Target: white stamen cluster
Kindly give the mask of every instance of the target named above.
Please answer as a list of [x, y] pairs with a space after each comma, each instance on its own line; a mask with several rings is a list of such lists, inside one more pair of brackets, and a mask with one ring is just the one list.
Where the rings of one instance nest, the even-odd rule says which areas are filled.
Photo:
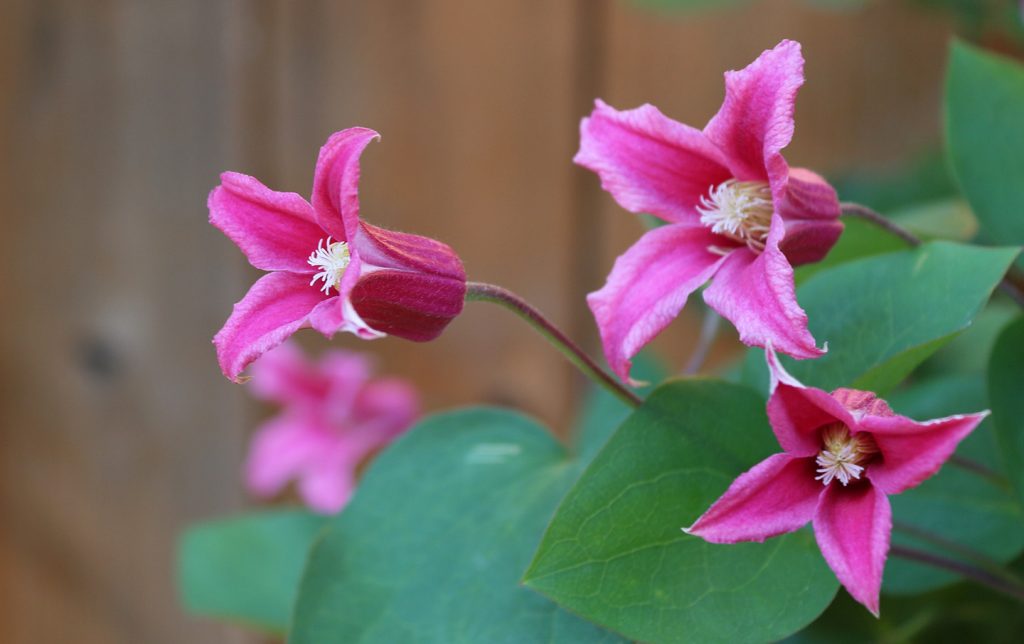
[[814, 477], [826, 486], [837, 478], [845, 487], [851, 480], [858, 480], [865, 469], [863, 464], [879, 451], [871, 437], [863, 434], [851, 435], [846, 425], [838, 423], [825, 428], [822, 432], [823, 449], [816, 458], [818, 476]]
[[[711, 228], [712, 232], [726, 236], [745, 244], [757, 254], [765, 249], [765, 240], [769, 232], [773, 210], [771, 191], [767, 183], [759, 181], [742, 182], [731, 178], [720, 185], [710, 188], [708, 196], [702, 196], [697, 209], [700, 214], [701, 223]], [[729, 250], [712, 246], [711, 251], [725, 254]]]
[[350, 252], [347, 244], [341, 241], [333, 242], [329, 236], [326, 240], [321, 240], [317, 248], [308, 259], [308, 263], [315, 268], [320, 269], [311, 280], [310, 285], [314, 285], [317, 281], [322, 279], [324, 283], [321, 289], [324, 293], [329, 293], [331, 287], [338, 289], [350, 260]]

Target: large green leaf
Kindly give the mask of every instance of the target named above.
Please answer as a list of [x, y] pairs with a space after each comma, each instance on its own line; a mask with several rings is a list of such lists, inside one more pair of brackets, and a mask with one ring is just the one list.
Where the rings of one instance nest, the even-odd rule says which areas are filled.
[[306, 556], [317, 534], [326, 523], [326, 518], [299, 511], [275, 511], [203, 523], [190, 528], [181, 539], [179, 555], [179, 582], [184, 604], [190, 612], [239, 622], [275, 633], [284, 633], [288, 623]]
[[519, 584], [521, 576], [558, 501], [578, 475], [583, 461], [571, 457], [540, 425], [516, 413], [494, 409], [471, 409], [435, 416], [423, 422], [386, 450], [370, 467], [350, 505], [330, 525], [313, 550], [301, 585], [290, 640], [297, 644], [331, 642], [588, 642], [617, 641], [618, 637], [567, 612]]
[[993, 350], [989, 368], [989, 391], [999, 453], [1002, 457], [1002, 461], [1020, 500], [1024, 501], [1024, 318], [1020, 318], [1005, 329], [999, 337]]
[[804, 530], [760, 544], [712, 545], [679, 530], [694, 521], [726, 488], [737, 475], [779, 449], [767, 425], [763, 400], [746, 387], [715, 381], [687, 380], [664, 384], [623, 424], [562, 502], [524, 579], [528, 586], [550, 596], [571, 611], [638, 640], [657, 642], [690, 641], [764, 641], [782, 637], [806, 625], [829, 604], [838, 585], [818, 552], [809, 531]]
[[999, 243], [1024, 244], [1024, 115], [1024, 65], [959, 42], [953, 44], [946, 87], [947, 139], [948, 151], [953, 168], [962, 190], [978, 217], [986, 237]]
[[[589, 462], [626, 418], [634, 411], [603, 387], [591, 386], [579, 412], [573, 430], [573, 434], [579, 447], [579, 458]], [[649, 352], [645, 351], [637, 355], [633, 363], [632, 376], [638, 381], [648, 383], [636, 391], [643, 397], [649, 395], [656, 385], [666, 378], [667, 368]]]
[[[1024, 548], [1024, 532], [1021, 509], [1009, 488], [1004, 484], [948, 461], [938, 473], [917, 487], [891, 498], [895, 526], [892, 543], [930, 551], [984, 567], [1013, 560]], [[956, 414], [980, 411], [988, 407], [984, 377], [978, 374], [949, 376], [918, 383], [891, 396], [889, 401], [897, 412], [922, 420]], [[952, 573], [891, 556], [885, 572], [883, 592], [908, 594], [934, 589], [955, 581], [958, 577]], [[987, 419], [959, 445], [956, 454], [999, 474], [1003, 473], [991, 419]]]
[[[798, 300], [808, 314], [810, 330], [819, 342], [828, 342], [828, 354], [816, 360], [796, 361], [782, 357], [787, 370], [807, 384], [831, 390], [842, 386], [883, 392], [893, 387], [923, 361], [968, 326], [986, 302], [1019, 250], [1015, 248], [987, 248], [937, 241], [912, 249], [849, 262], [815, 275], [798, 289]], [[766, 392], [768, 379], [762, 350], [756, 349], [748, 353], [744, 366], [743, 381]]]
[[795, 281], [798, 287], [815, 275], [836, 266], [867, 257], [884, 254], [909, 248], [908, 244], [888, 231], [863, 220], [846, 218], [842, 235], [836, 244], [822, 261], [801, 266], [795, 272]]

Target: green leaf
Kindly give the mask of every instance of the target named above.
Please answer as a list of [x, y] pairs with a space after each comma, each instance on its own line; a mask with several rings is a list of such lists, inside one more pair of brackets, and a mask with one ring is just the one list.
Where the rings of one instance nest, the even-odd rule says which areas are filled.
[[[632, 413], [633, 409], [602, 387], [594, 385], [590, 389], [579, 412], [573, 431], [580, 452], [578, 457], [589, 462], [623, 421]], [[632, 374], [637, 381], [651, 383], [640, 388], [636, 391], [644, 398], [654, 390], [655, 386], [666, 378], [667, 370], [649, 351], [643, 351], [634, 358]]]
[[844, 200], [862, 203], [880, 212], [887, 214], [925, 202], [951, 198], [959, 193], [950, 173], [946, 157], [941, 149], [926, 149], [904, 167], [895, 170], [859, 172], [835, 179], [833, 185]]
[[182, 538], [179, 550], [179, 580], [185, 606], [192, 613], [235, 621], [275, 633], [285, 633], [306, 556], [316, 536], [326, 523], [326, 518], [299, 511], [278, 511], [261, 513], [199, 524], [189, 529]]
[[300, 589], [290, 640], [296, 644], [330, 642], [449, 642], [618, 641], [618, 637], [565, 611], [518, 583], [556, 505], [582, 468], [582, 461], [571, 458], [549, 433], [533, 421], [510, 411], [477, 408], [435, 416], [421, 423], [381, 454], [368, 470], [353, 501], [329, 526], [312, 552]]
[[768, 455], [780, 451], [767, 424], [763, 400], [745, 387], [716, 381], [686, 380], [664, 384], [623, 424], [562, 502], [523, 581], [580, 615], [637, 640], [663, 642], [688, 641], [767, 641], [790, 634], [813, 620], [831, 601], [838, 584], [819, 554], [808, 529], [759, 544], [712, 545], [679, 530], [701, 515], [738, 475]]
[[[1024, 548], [1021, 508], [1004, 482], [994, 481], [948, 461], [938, 473], [917, 487], [891, 498], [894, 524], [893, 543], [933, 552], [982, 567], [995, 567], [1016, 557]], [[922, 382], [890, 396], [889, 401], [897, 412], [922, 420], [984, 410], [988, 405], [984, 377], [976, 374], [937, 378]], [[883, 592], [909, 594], [938, 588], [959, 579], [958, 575], [900, 558], [889, 557], [884, 577]], [[1001, 474], [1002, 468], [991, 419], [987, 419], [959, 445], [956, 455]]]
[[974, 238], [978, 231], [978, 222], [967, 203], [958, 198], [945, 198], [917, 204], [899, 209], [889, 214], [892, 221], [924, 240], [943, 239], [958, 241], [969, 241]]
[[1024, 318], [1020, 318], [1004, 329], [999, 337], [992, 352], [988, 375], [989, 394], [991, 399], [992, 417], [996, 433], [999, 453], [1002, 457], [1003, 463], [1020, 500], [1024, 503]]
[[946, 85], [947, 145], [952, 167], [963, 192], [976, 214], [986, 237], [999, 243], [1024, 244], [1024, 116], [1024, 65], [957, 41], [952, 47]]
[[[985, 248], [938, 241], [912, 249], [849, 262], [815, 275], [798, 289], [798, 300], [809, 316], [809, 328], [818, 342], [828, 342], [829, 352], [817, 360], [796, 361], [782, 357], [787, 370], [804, 383], [826, 389], [852, 387], [881, 393], [895, 386], [921, 362], [970, 325], [1019, 251], [1015, 248]], [[768, 379], [762, 350], [747, 353], [742, 380], [766, 392]]]
[[955, 374], [983, 374], [988, 370], [990, 355], [999, 335], [1009, 322], [1021, 312], [1019, 306], [1007, 298], [999, 299], [993, 298], [988, 305], [977, 315], [968, 329], [958, 335], [924, 363], [916, 371], [914, 376], [927, 378]]
[[799, 286], [806, 282], [813, 276], [826, 270], [854, 260], [888, 253], [909, 248], [907, 243], [886, 230], [860, 219], [844, 218], [844, 230], [837, 243], [822, 261], [801, 266], [795, 270], [795, 283]]

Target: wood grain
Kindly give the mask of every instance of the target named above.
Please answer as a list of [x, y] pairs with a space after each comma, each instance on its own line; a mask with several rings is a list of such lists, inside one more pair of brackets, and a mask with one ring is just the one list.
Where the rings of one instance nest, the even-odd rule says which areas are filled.
[[[601, 285], [614, 257], [636, 239], [641, 228], [603, 193], [592, 175], [572, 165], [579, 121], [597, 95], [622, 108], [650, 100], [677, 119], [700, 126], [718, 108], [723, 69], [740, 67], [784, 36], [803, 40], [808, 63], [790, 162], [832, 172], [868, 165], [889, 167], [936, 137], [941, 71], [949, 25], [936, 15], [915, 13], [900, 3], [872, 3], [864, 12], [823, 12], [780, 0], [698, 15], [657, 15], [620, 0], [522, 1], [189, 0], [141, 2], [128, 0], [7, 0], [0, 25], [0, 277], [0, 642], [253, 642], [242, 631], [183, 616], [175, 595], [173, 561], [176, 536], [189, 522], [246, 508], [238, 477], [246, 435], [261, 412], [219, 374], [209, 340], [256, 275], [233, 245], [206, 223], [205, 196], [225, 168], [253, 174], [274, 188], [308, 194], [318, 148], [332, 131], [354, 125], [372, 126], [384, 135], [363, 157], [363, 216], [381, 225], [437, 237], [458, 249], [472, 278], [503, 284], [522, 294], [596, 350], [594, 328], [582, 296]], [[519, 407], [566, 433], [578, 380], [558, 354], [509, 315], [475, 304], [436, 342], [425, 346], [389, 339], [366, 345], [344, 337], [335, 343], [377, 353], [383, 370], [415, 379], [432, 410], [484, 401]], [[692, 347], [699, 323], [691, 310], [657, 344], [679, 366]], [[713, 358], [720, 363], [731, 355], [727, 336]], [[301, 340], [313, 349], [327, 344], [308, 332]]]

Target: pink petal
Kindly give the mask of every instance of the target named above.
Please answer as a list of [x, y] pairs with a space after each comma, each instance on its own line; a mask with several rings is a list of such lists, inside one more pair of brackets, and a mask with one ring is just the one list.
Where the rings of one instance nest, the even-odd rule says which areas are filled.
[[820, 261], [825, 257], [838, 240], [843, 230], [843, 223], [839, 221], [840, 209], [838, 198], [834, 189], [820, 176], [806, 169], [792, 168], [789, 172], [783, 197], [774, 204], [785, 224], [785, 236], [780, 242], [780, 248], [793, 266]]
[[246, 485], [251, 494], [261, 497], [268, 497], [280, 492], [289, 481], [297, 476], [322, 453], [325, 443], [322, 436], [306, 416], [283, 415], [270, 420], [258, 429], [252, 440], [246, 462]]
[[299, 492], [308, 507], [316, 512], [323, 514], [334, 514], [343, 509], [350, 499], [356, 487], [355, 474], [355, 465], [347, 463], [325, 463], [304, 473], [299, 482]]
[[395, 378], [377, 380], [367, 384], [360, 393], [353, 412], [353, 417], [364, 422], [373, 419], [376, 424], [375, 431], [380, 438], [379, 446], [385, 444], [411, 427], [420, 414], [419, 396], [413, 387], [403, 380]]
[[355, 244], [364, 267], [358, 279], [346, 293], [352, 308], [360, 320], [375, 331], [415, 341], [428, 341], [437, 337], [451, 321], [462, 312], [466, 293], [466, 276], [461, 260], [449, 246], [438, 241], [421, 236], [391, 231], [361, 222]]
[[324, 409], [327, 416], [339, 424], [349, 423], [353, 417], [355, 402], [369, 382], [373, 371], [373, 366], [369, 356], [353, 352], [338, 350], [332, 350], [325, 354], [319, 364], [319, 371], [328, 383], [328, 389], [323, 399]]
[[722, 263], [725, 258], [707, 250], [720, 239], [706, 228], [675, 224], [661, 227], [647, 232], [629, 249], [617, 259], [604, 287], [588, 296], [587, 300], [598, 324], [607, 360], [614, 371], [624, 379], [628, 378], [632, 357], [675, 318], [683, 307], [689, 294], [706, 282]]
[[320, 151], [315, 171], [312, 201], [317, 223], [336, 240], [347, 241], [354, 239], [359, 220], [358, 186], [360, 173], [359, 158], [366, 146], [375, 138], [380, 138], [378, 133], [370, 129], [356, 127], [333, 133]]
[[312, 311], [309, 316], [310, 326], [327, 338], [332, 338], [334, 334], [345, 327], [346, 323], [344, 312], [344, 300], [339, 296], [333, 296], [321, 301]]
[[695, 207], [710, 188], [731, 178], [725, 157], [699, 130], [670, 119], [649, 104], [632, 110], [619, 111], [598, 100], [590, 117], [582, 119], [580, 148], [573, 161], [595, 172], [600, 176], [603, 188], [610, 193], [623, 208], [632, 212], [653, 214], [667, 221], [696, 223], [699, 217]]
[[847, 410], [856, 421], [867, 415], [880, 416], [893, 416], [894, 413], [886, 401], [880, 398], [874, 392], [844, 388], [838, 388], [832, 392], [831, 396]]
[[805, 386], [785, 371], [772, 347], [766, 347], [765, 354], [771, 376], [771, 393], [767, 407], [770, 423], [777, 438], [784, 450], [794, 456], [812, 456], [821, 449], [820, 430], [823, 426], [837, 422], [853, 427], [855, 419], [842, 404], [827, 392], [820, 389]]
[[797, 303], [792, 268], [778, 246], [778, 242], [783, 233], [783, 224], [779, 215], [774, 214], [765, 250], [758, 255], [744, 247], [730, 254], [704, 293], [705, 302], [735, 326], [742, 341], [748, 345], [764, 347], [770, 344], [778, 351], [799, 359], [817, 358], [825, 352], [815, 347], [815, 341], [807, 327], [807, 316]]
[[298, 194], [271, 191], [253, 177], [227, 171], [221, 175], [221, 184], [211, 192], [208, 202], [211, 223], [227, 235], [243, 252], [254, 267], [269, 271], [281, 270], [307, 274], [315, 272], [307, 260], [325, 234], [315, 222], [312, 207]]
[[815, 478], [815, 465], [812, 459], [792, 457], [786, 454], [774, 454], [738, 477], [721, 497], [690, 527], [683, 530], [713, 543], [734, 543], [744, 541], [762, 541], [770, 537], [794, 531], [807, 524], [814, 516], [823, 487]]
[[776, 201], [781, 199], [783, 186], [788, 173], [788, 167], [780, 152], [791, 140], [794, 129], [793, 115], [796, 95], [803, 82], [803, 60], [800, 43], [784, 40], [772, 50], [765, 51], [752, 63], [742, 70], [725, 72], [726, 95], [722, 107], [704, 128], [704, 133], [722, 149], [729, 161], [732, 172], [740, 181], [769, 179]]
[[277, 346], [299, 329], [308, 326], [308, 315], [323, 299], [323, 294], [309, 284], [309, 276], [283, 272], [271, 272], [259, 279], [250, 289], [243, 299], [235, 305], [232, 314], [214, 339], [220, 365], [225, 375], [235, 381], [248, 364], [264, 353]]
[[882, 454], [882, 461], [873, 463], [867, 468], [867, 475], [874, 484], [888, 494], [896, 494], [916, 486], [937, 472], [954, 452], [958, 444], [988, 415], [988, 411], [980, 413], [953, 416], [924, 422], [917, 422], [903, 416], [867, 416], [860, 420], [858, 429], [871, 433]]
[[437, 338], [452, 320], [461, 313], [465, 299], [466, 283], [439, 276], [402, 270], [382, 269], [368, 273], [357, 282], [350, 294], [351, 305], [360, 320], [368, 327], [379, 333], [391, 335], [418, 342], [425, 342]]
[[879, 613], [879, 597], [884, 565], [889, 548], [892, 525], [890, 504], [885, 493], [867, 482], [844, 487], [833, 483], [826, 488], [813, 523], [816, 538], [823, 556], [839, 580], [853, 598], [866, 607], [877, 617]]
[[310, 405], [322, 399], [327, 389], [326, 379], [317, 371], [298, 347], [291, 343], [286, 342], [280, 346], [267, 352], [252, 364], [251, 371], [252, 378], [250, 385], [255, 396], [260, 399], [272, 401], [284, 405]]
[[450, 246], [434, 239], [418, 235], [393, 231], [378, 227], [361, 221], [355, 244], [362, 262], [375, 268], [391, 268], [410, 271], [443, 277], [460, 282], [465, 282], [466, 278], [464, 267], [459, 257]]

